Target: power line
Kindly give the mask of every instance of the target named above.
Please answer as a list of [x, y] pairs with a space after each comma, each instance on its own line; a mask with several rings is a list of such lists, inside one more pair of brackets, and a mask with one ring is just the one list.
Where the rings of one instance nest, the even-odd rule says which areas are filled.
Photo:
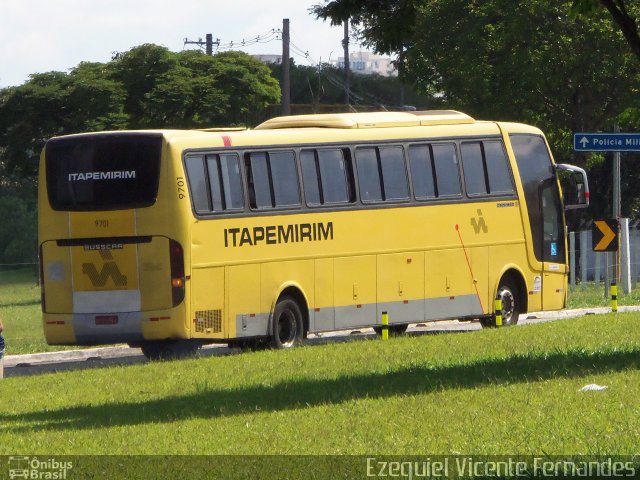
[[[206, 39], [210, 41], [209, 45], [215, 46], [215, 53], [236, 48], [242, 48], [258, 44], [264, 44], [282, 40], [282, 29], [278, 28], [273, 28], [256, 36], [239, 40], [224, 41], [217, 37], [214, 42], [209, 33]], [[354, 91], [354, 86], [349, 84], [349, 89], [350, 97], [354, 104], [367, 104], [367, 102], [384, 106], [384, 102], [379, 98], [364, 91]], [[304, 59], [310, 66], [321, 68], [319, 61], [312, 57], [308, 50], [289, 40], [290, 49], [290, 53]], [[323, 70], [323, 75], [331, 85], [337, 88], [344, 90], [346, 86], [344, 79], [338, 77], [326, 70]], [[198, 45], [201, 49], [207, 46], [207, 42], [200, 39], [196, 41], [189, 40], [185, 37], [183, 45], [189, 45], [193, 44]]]
[[[215, 46], [215, 52], [222, 50], [227, 50], [235, 48], [241, 48], [258, 44], [269, 43], [274, 41], [278, 41], [282, 39], [282, 33], [281, 29], [275, 29], [275, 28], [268, 31], [247, 39], [225, 41], [223, 42], [220, 38], [216, 38], [216, 40], [210, 43]], [[208, 44], [200, 38], [196, 41], [185, 38], [184, 41], [184, 45], [188, 45], [193, 44], [198, 45], [201, 49]]]

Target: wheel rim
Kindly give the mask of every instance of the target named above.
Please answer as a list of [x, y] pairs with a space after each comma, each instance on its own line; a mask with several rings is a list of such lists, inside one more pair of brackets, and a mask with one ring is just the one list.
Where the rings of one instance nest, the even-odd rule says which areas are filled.
[[509, 289], [503, 288], [499, 293], [499, 297], [502, 303], [502, 315], [503, 323], [510, 324], [513, 318], [515, 307], [515, 299], [513, 294]]
[[292, 311], [287, 309], [279, 315], [277, 325], [277, 334], [280, 344], [284, 347], [289, 347], [294, 344], [297, 334], [297, 323], [295, 315]]

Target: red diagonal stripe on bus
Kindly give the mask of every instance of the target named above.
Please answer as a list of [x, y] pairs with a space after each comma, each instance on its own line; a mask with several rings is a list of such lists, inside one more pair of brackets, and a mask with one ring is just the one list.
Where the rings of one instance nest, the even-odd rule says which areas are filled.
[[223, 143], [225, 147], [229, 147], [233, 145], [232, 144], [230, 137], [226, 135], [222, 135], [221, 138], [222, 136]]

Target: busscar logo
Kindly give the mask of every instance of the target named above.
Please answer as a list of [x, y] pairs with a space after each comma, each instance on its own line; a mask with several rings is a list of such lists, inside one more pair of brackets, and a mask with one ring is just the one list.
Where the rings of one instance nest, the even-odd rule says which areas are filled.
[[136, 179], [136, 170], [128, 171], [122, 170], [124, 171], [107, 171], [85, 172], [68, 173], [68, 182], [79, 181], [102, 180], [125, 179]]
[[94, 287], [104, 287], [109, 279], [110, 277], [118, 288], [127, 286], [127, 277], [121, 273], [109, 250], [99, 250], [100, 256], [104, 262], [100, 271], [99, 271], [94, 263], [82, 263], [82, 273], [88, 276], [91, 282]]
[[16, 479], [61, 480], [68, 479], [68, 471], [73, 468], [73, 462], [67, 461], [61, 461], [54, 458], [48, 458], [44, 459], [36, 457], [18, 456], [10, 456], [8, 460], [9, 472], [9, 479]]

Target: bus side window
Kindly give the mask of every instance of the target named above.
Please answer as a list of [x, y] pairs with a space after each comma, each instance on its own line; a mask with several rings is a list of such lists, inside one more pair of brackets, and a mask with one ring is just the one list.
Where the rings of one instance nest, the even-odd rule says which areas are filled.
[[360, 148], [356, 149], [356, 162], [359, 188], [360, 192], [360, 196], [363, 203], [369, 203], [383, 200], [383, 195], [380, 176], [380, 172], [378, 162], [376, 148], [366, 147], [368, 148]]
[[300, 205], [300, 199], [298, 183], [298, 176], [296, 166], [294, 153], [290, 151], [279, 151], [275, 152], [268, 152], [269, 169], [273, 193], [274, 206], [279, 207], [295, 207]]
[[432, 149], [436, 178], [436, 190], [439, 197], [446, 196], [461, 196], [461, 186], [458, 165], [458, 161], [455, 146], [455, 144], [431, 144]]
[[193, 207], [196, 213], [207, 213], [211, 211], [211, 203], [209, 195], [209, 189], [207, 183], [207, 178], [205, 170], [204, 157], [201, 155], [191, 155], [186, 157], [185, 161], [188, 183], [190, 190]]
[[461, 144], [461, 151], [462, 161], [466, 190], [468, 195], [480, 195], [488, 193], [487, 186], [487, 181], [483, 158], [483, 151], [481, 142], [465, 142]]
[[349, 199], [347, 179], [347, 172], [343, 155], [343, 151], [339, 149], [332, 149], [328, 150], [318, 150], [319, 170], [322, 181], [322, 185], [324, 201], [326, 203], [334, 204], [347, 203]]
[[270, 181], [270, 176], [269, 167], [267, 161], [267, 154], [264, 152], [254, 152], [250, 154], [249, 153], [251, 170], [250, 169], [252, 183], [255, 196], [255, 208], [259, 209], [264, 208], [269, 208], [273, 207], [273, 193]]
[[491, 194], [506, 193], [514, 193], [514, 185], [505, 151], [502, 142], [496, 141], [487, 141], [483, 143], [490, 190]]
[[245, 161], [251, 209], [265, 209], [279, 207], [299, 207], [300, 201], [297, 171], [293, 152], [287, 151], [276, 151], [272, 152], [253, 152], [246, 154]]
[[344, 173], [345, 173], [347, 193], [347, 199], [348, 203], [355, 203], [357, 199], [356, 194], [354, 167], [353, 161], [352, 150], [348, 148], [343, 148], [342, 150]]
[[514, 193], [514, 188], [506, 155], [501, 142], [495, 141], [485, 141], [481, 142], [465, 142], [461, 144], [462, 159], [466, 189], [469, 195], [477, 195]]
[[437, 196], [434, 179], [435, 175], [433, 161], [433, 156], [430, 145], [411, 145], [409, 148], [409, 160], [413, 190], [415, 198], [419, 200], [431, 199]]
[[213, 211], [217, 212], [231, 210], [238, 210], [243, 209], [243, 205], [242, 184], [240, 172], [238, 154], [217, 154], [207, 155], [207, 166], [213, 207]]
[[396, 146], [384, 147], [361, 147], [356, 149], [356, 161], [361, 200], [365, 203], [374, 202], [408, 200], [409, 194], [403, 148]]
[[318, 206], [328, 204], [344, 204], [353, 202], [353, 177], [348, 158], [344, 158], [347, 149], [325, 149], [303, 150], [300, 155], [304, 188], [307, 205], [312, 206]]
[[242, 183], [238, 158], [238, 154], [208, 154], [206, 155], [190, 155], [186, 157], [185, 164], [187, 176], [193, 207], [196, 213], [204, 214], [244, 210]]
[[320, 176], [318, 164], [319, 162], [317, 150], [303, 150], [300, 154], [300, 159], [303, 181], [303, 187], [307, 205], [310, 206], [315, 206], [322, 205], [324, 202], [322, 195], [322, 180]]
[[253, 181], [253, 175], [249, 158], [248, 154], [245, 158], [245, 169], [247, 185], [247, 192], [249, 204], [249, 209], [256, 209], [257, 207], [256, 203], [255, 188]]
[[402, 200], [408, 200], [409, 194], [404, 157], [404, 153], [402, 147], [397, 147], [379, 147], [380, 165], [380, 169], [384, 187], [385, 201]]

